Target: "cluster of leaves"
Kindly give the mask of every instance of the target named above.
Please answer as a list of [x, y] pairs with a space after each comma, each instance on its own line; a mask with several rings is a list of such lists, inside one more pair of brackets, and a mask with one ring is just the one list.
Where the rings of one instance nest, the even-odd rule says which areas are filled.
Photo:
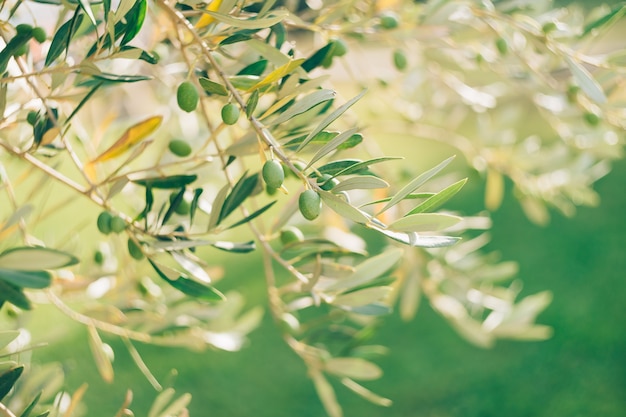
[[[370, 342], [378, 319], [390, 313], [397, 299], [404, 318], [414, 316], [421, 294], [470, 342], [490, 347], [497, 338], [543, 339], [550, 330], [533, 322], [549, 300], [547, 292], [515, 301], [519, 287], [500, 285], [516, 273], [515, 266], [477, 252], [489, 238], [472, 230], [486, 228], [484, 219], [464, 219], [452, 213], [437, 212], [467, 181], [459, 178], [436, 187], [432, 180], [449, 166], [451, 158], [412, 176], [395, 189], [398, 169], [389, 168], [401, 158], [370, 155], [351, 113], [358, 100], [368, 101], [364, 91], [346, 100], [330, 88], [323, 70], [341, 62], [348, 67], [355, 61], [347, 50], [362, 41], [392, 40], [403, 47], [393, 51], [392, 62], [404, 74], [401, 93], [389, 94], [395, 83], [387, 82], [369, 96], [402, 98], [398, 109], [371, 116], [373, 124], [401, 116], [403, 125], [428, 138], [450, 138], [476, 169], [488, 172], [487, 205], [493, 209], [502, 197], [502, 174], [512, 177], [528, 207], [546, 202], [561, 207], [591, 200], [590, 183], [602, 174], [602, 158], [617, 156], [618, 140], [595, 125], [606, 122], [620, 128], [619, 109], [608, 98], [604, 87], [582, 66], [592, 58], [571, 53], [559, 35], [562, 16], [538, 17], [512, 10], [499, 10], [487, 2], [440, 2], [402, 5], [402, 16], [368, 2], [322, 2], [315, 10], [304, 4], [292, 10], [273, 1], [255, 2], [215, 0], [211, 2], [122, 0], [120, 4], [42, 1], [56, 5], [56, 23], [27, 9], [22, 1], [3, 3], [0, 104], [0, 174], [9, 205], [1, 207], [3, 248], [0, 260], [0, 303], [12, 303], [12, 313], [32, 307], [23, 290], [45, 289], [48, 301], [72, 319], [86, 326], [95, 362], [104, 380], [114, 380], [110, 348], [99, 336], [103, 332], [119, 336], [159, 395], [151, 415], [184, 415], [189, 395], [171, 402], [174, 391], [162, 387], [143, 362], [132, 341], [197, 349], [239, 350], [262, 316], [258, 307], [245, 311], [242, 296], [217, 289], [225, 268], [219, 251], [242, 255], [261, 249], [264, 272], [251, 274], [251, 279], [265, 279], [270, 312], [288, 345], [303, 360], [329, 416], [343, 415], [328, 377], [374, 403], [385, 406], [392, 403], [359, 383], [380, 378], [382, 371], [373, 361], [386, 350]], [[508, 123], [519, 114], [507, 106], [522, 84], [529, 95], [515, 110], [531, 103], [535, 112], [554, 128], [550, 138], [510, 139], [495, 122]], [[554, 117], [556, 100], [567, 114], [607, 115], [576, 124]], [[378, 233], [386, 242], [373, 256], [366, 251], [365, 232]], [[586, 28], [586, 37], [618, 18], [621, 12], [613, 11]], [[606, 72], [605, 83], [619, 90], [615, 68], [598, 65]], [[82, 299], [80, 311], [70, 308], [63, 300], [69, 294]], [[3, 378], [11, 389], [19, 376], [12, 365]], [[314, 50], [295, 49], [295, 40], [313, 39]], [[565, 62], [575, 82], [555, 78]], [[585, 132], [564, 136], [563, 129], [576, 126]], [[544, 218], [537, 209], [528, 211], [538, 222]], [[15, 23], [34, 18], [28, 29]], [[466, 137], [473, 126], [477, 129], [476, 140]], [[485, 33], [494, 39], [493, 46], [484, 43]], [[425, 36], [437, 28], [444, 36]], [[555, 181], [561, 172], [571, 181]]]

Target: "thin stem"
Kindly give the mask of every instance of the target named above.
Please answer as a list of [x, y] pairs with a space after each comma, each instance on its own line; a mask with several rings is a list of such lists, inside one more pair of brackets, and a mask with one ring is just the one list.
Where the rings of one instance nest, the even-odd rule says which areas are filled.
[[0, 412], [6, 417], [17, 417], [12, 411], [7, 408], [4, 404], [0, 403]]

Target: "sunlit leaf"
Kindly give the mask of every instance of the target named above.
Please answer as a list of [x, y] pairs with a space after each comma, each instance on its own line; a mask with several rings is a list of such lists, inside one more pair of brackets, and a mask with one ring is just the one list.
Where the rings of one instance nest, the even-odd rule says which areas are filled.
[[335, 98], [335, 92], [331, 90], [318, 90], [299, 100], [293, 105], [271, 122], [270, 125], [277, 125], [285, 122], [297, 115], [307, 111], [319, 104]]
[[248, 177], [245, 172], [236, 184], [228, 196], [227, 196], [221, 209], [217, 223], [217, 225], [242, 204], [245, 199], [253, 192], [257, 185], [258, 179], [258, 174], [254, 174]]
[[215, 248], [228, 252], [237, 253], [248, 253], [254, 251], [256, 248], [254, 241], [245, 242], [243, 243], [239, 243], [224, 241], [218, 241], [211, 244]]
[[221, 301], [226, 299], [224, 295], [216, 289], [211, 286], [202, 283], [188, 278], [180, 274], [176, 271], [163, 265], [158, 266], [153, 260], [149, 259], [150, 263], [157, 274], [174, 288], [189, 296], [208, 301]]
[[[241, 19], [237, 18], [210, 10], [203, 10], [203, 13], [215, 20], [237, 28], [246, 29], [258, 29], [270, 27], [286, 18], [290, 13], [284, 9], [279, 9], [274, 11], [268, 17], [257, 19], [252, 18], [248, 19]], [[198, 22], [197, 27], [203, 27], [204, 23], [210, 18], [205, 19], [204, 22], [202, 18]], [[212, 4], [219, 0], [214, 0]]]
[[16, 247], [8, 250], [0, 254], [0, 268], [27, 271], [37, 271], [47, 269], [58, 269], [76, 264], [80, 261], [72, 255], [61, 251], [40, 247]]
[[393, 222], [388, 226], [390, 230], [406, 232], [413, 232], [436, 231], [450, 227], [460, 222], [462, 219], [461, 217], [440, 213], [418, 213], [405, 216]]
[[40, 391], [31, 401], [26, 408], [25, 407], [22, 413], [21, 413], [19, 417], [30, 417], [31, 414], [34, 409], [37, 405], [44, 391]]
[[252, 116], [257, 106], [259, 98], [259, 90], [254, 90], [248, 99], [246, 103], [246, 115], [248, 118]]
[[31, 310], [32, 306], [30, 302], [20, 287], [3, 280], [0, 275], [0, 308], [5, 301], [10, 303], [21, 309], [26, 310]]
[[343, 114], [365, 94], [367, 90], [364, 90], [356, 96], [338, 108], [321, 121], [309, 134], [303, 141], [300, 145], [297, 150], [298, 151], [302, 150], [317, 134], [327, 127]]
[[277, 68], [271, 72], [264, 78], [260, 81], [248, 89], [249, 91], [254, 90], [273, 83], [284, 77], [292, 72], [301, 65], [304, 59], [295, 59], [297, 60], [292, 60], [285, 64]]
[[340, 183], [334, 186], [332, 190], [334, 194], [335, 193], [357, 189], [377, 189], [390, 187], [388, 183], [382, 179], [377, 177], [367, 175], [369, 176], [361, 176], [349, 178], [340, 182]]
[[349, 307], [354, 307], [363, 306], [374, 302], [381, 301], [391, 293], [392, 288], [388, 286], [375, 286], [339, 295], [332, 302], [332, 304]]
[[345, 357], [337, 357], [329, 359], [325, 363], [325, 368], [326, 372], [334, 374], [343, 377], [360, 380], [374, 380], [380, 378], [382, 375], [382, 370], [375, 364], [361, 358]]
[[368, 282], [382, 275], [394, 266], [401, 258], [404, 253], [403, 249], [395, 248], [386, 251], [380, 254], [370, 258], [358, 265], [353, 273], [348, 277], [338, 281], [327, 288], [329, 291], [350, 289]]
[[274, 205], [277, 201], [275, 200], [265, 205], [259, 209], [250, 214], [244, 218], [229, 226], [225, 229], [230, 229], [247, 223], [262, 214]]
[[589, 23], [584, 27], [582, 32], [579, 36], [582, 38], [590, 34], [596, 34], [597, 31], [601, 29], [607, 29], [619, 20], [626, 15], [626, 5], [618, 5], [613, 8], [606, 14]]
[[136, 0], [131, 10], [124, 16], [126, 23], [123, 37], [121, 41], [121, 45], [125, 45], [133, 39], [134, 39], [139, 32], [144, 22], [147, 10], [147, 0]]
[[[201, 17], [196, 23], [195, 27], [199, 29], [203, 28], [209, 25], [215, 21], [215, 17], [209, 13], [205, 13]], [[222, 4], [222, 0], [212, 0], [208, 5], [205, 10], [208, 12], [217, 12]]]
[[340, 215], [357, 223], [364, 224], [368, 222], [370, 218], [368, 214], [362, 211], [343, 200], [342, 198], [329, 192], [324, 191], [320, 191], [319, 194], [322, 199], [324, 204]]
[[135, 75], [114, 74], [110, 73], [100, 72], [98, 73], [91, 74], [94, 78], [106, 81], [117, 83], [132, 83], [141, 81], [150, 80], [151, 76]]
[[606, 96], [601, 86], [593, 77], [581, 64], [566, 56], [566, 60], [569, 66], [573, 76], [581, 89], [588, 97], [597, 103], [602, 104], [607, 102]]
[[197, 175], [174, 175], [170, 176], [162, 177], [157, 177], [138, 179], [132, 180], [133, 183], [143, 186], [147, 188], [156, 189], [179, 189], [184, 187], [192, 183], [197, 179]]
[[391, 199], [377, 214], [379, 214], [387, 210], [395, 205], [404, 199], [411, 193], [425, 183], [431, 178], [438, 173], [450, 163], [454, 159], [454, 155], [439, 164], [433, 168], [423, 173], [414, 179], [405, 186], [397, 193]]
[[341, 380], [342, 384], [352, 391], [358, 395], [374, 404], [382, 406], [388, 407], [392, 405], [392, 401], [390, 399], [382, 397], [376, 394], [357, 383], [349, 378], [342, 378]]
[[305, 169], [310, 167], [316, 162], [331, 152], [335, 150], [343, 143], [353, 136], [353, 135], [357, 130], [357, 128], [352, 128], [338, 135], [331, 140], [327, 143], [320, 149], [316, 153], [311, 159], [307, 165]]
[[45, 66], [47, 67], [53, 62], [68, 48], [70, 39], [71, 39], [75, 32], [82, 22], [84, 15], [79, 13], [81, 9], [77, 8], [72, 18], [66, 22], [58, 29], [53, 38], [48, 51], [45, 61]]
[[162, 116], [153, 116], [134, 125], [128, 128], [114, 144], [90, 162], [92, 163], [103, 162], [121, 156], [135, 145], [155, 131], [160, 125], [162, 121]]
[[2, 330], [4, 331], [0, 331], [0, 351], [2, 350], [20, 335], [20, 331], [18, 330]]
[[431, 211], [439, 207], [460, 191], [467, 181], [467, 178], [465, 178], [452, 184], [441, 191], [429, 197], [413, 209], [408, 212], [407, 215], [415, 214], [420, 213]]
[[114, 375], [113, 367], [106, 348], [98, 333], [97, 329], [92, 325], [87, 325], [90, 349], [94, 358], [94, 361], [101, 377], [106, 383], [113, 383]]

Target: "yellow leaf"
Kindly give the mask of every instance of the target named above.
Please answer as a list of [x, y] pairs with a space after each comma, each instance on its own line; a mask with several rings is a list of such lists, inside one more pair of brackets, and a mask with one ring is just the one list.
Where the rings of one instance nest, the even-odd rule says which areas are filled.
[[269, 74], [262, 80], [247, 90], [252, 91], [264, 86], [272, 83], [282, 78], [300, 66], [306, 60], [303, 58], [299, 58], [301, 59], [292, 60], [285, 64], [277, 68]]
[[123, 154], [157, 129], [162, 120], [162, 116], [154, 116], [136, 124], [128, 128], [118, 140], [110, 147], [88, 164], [93, 165], [94, 163], [101, 162], [113, 159]]
[[[215, 21], [215, 18], [209, 14], [204, 13], [195, 25], [197, 29], [203, 28]], [[223, 0], [214, 0], [207, 6], [206, 10], [214, 12], [217, 12]]]

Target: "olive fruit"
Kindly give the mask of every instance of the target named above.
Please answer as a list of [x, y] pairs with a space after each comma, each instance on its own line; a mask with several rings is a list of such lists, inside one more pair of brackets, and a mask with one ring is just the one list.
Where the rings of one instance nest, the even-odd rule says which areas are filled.
[[228, 125], [234, 125], [237, 121], [239, 117], [240, 111], [238, 106], [232, 103], [227, 103], [221, 110], [221, 116], [224, 123]]
[[27, 115], [26, 119], [28, 123], [29, 124], [33, 126], [36, 124], [38, 117], [38, 112], [32, 110], [28, 112]]
[[177, 101], [178, 105], [183, 111], [187, 112], [191, 112], [195, 110], [198, 104], [199, 96], [198, 92], [196, 88], [192, 82], [188, 81], [184, 81], [178, 86], [177, 91]]
[[[190, 203], [183, 195], [183, 197], [179, 204], [175, 207], [174, 212], [180, 215], [185, 215], [189, 214], [191, 206], [190, 207]], [[170, 204], [172, 204], [176, 198], [179, 193], [178, 191], [175, 191], [171, 193], [169, 198]]]
[[31, 25], [27, 24], [18, 24], [15, 28], [17, 33], [20, 34], [25, 35], [32, 34], [33, 28]]
[[265, 162], [262, 169], [262, 176], [267, 186], [267, 187], [276, 189], [281, 187], [283, 183], [285, 176], [284, 171], [281, 164], [276, 160], [271, 159]]
[[126, 226], [126, 223], [121, 217], [117, 216], [112, 216], [110, 220], [110, 228], [111, 232], [116, 233], [120, 233], [125, 230]]
[[98, 265], [102, 265], [104, 262], [104, 254], [99, 250], [98, 250], [94, 253], [93, 257], [94, 263], [96, 263]]
[[298, 228], [291, 226], [287, 226], [280, 231], [280, 242], [284, 245], [286, 245], [304, 240], [304, 236], [302, 232]]
[[500, 37], [496, 39], [495, 44], [495, 45], [497, 49], [501, 55], [506, 55], [508, 51], [508, 45], [506, 40]]
[[348, 50], [347, 46], [343, 40], [339, 39], [332, 40], [333, 44], [332, 51], [334, 57], [335, 56], [340, 57], [345, 55], [346, 54]]
[[24, 55], [28, 52], [28, 44], [26, 43], [24, 43], [20, 45], [13, 51], [13, 56], [16, 57]]
[[597, 114], [590, 112], [586, 112], [583, 116], [584, 120], [591, 126], [597, 126], [600, 122], [600, 118]]
[[111, 219], [113, 218], [112, 214], [106, 211], [105, 211], [101, 213], [100, 214], [97, 219], [97, 227], [100, 232], [106, 235], [110, 234], [112, 230], [111, 227]]
[[321, 189], [328, 191], [332, 190], [339, 182], [339, 181], [328, 174], [322, 174], [319, 178], [318, 176], [317, 182]]
[[313, 220], [318, 217], [321, 211], [321, 198], [318, 193], [314, 191], [309, 189], [304, 191], [300, 194], [298, 202], [300, 211], [304, 218], [308, 220]]
[[128, 251], [131, 257], [137, 260], [140, 260], [144, 258], [144, 255], [139, 245], [131, 238], [129, 238], [127, 243]]
[[40, 44], [46, 41], [47, 37], [47, 35], [44, 29], [43, 28], [38, 26], [38, 27], [33, 28], [32, 33], [33, 38]]
[[406, 56], [402, 50], [396, 49], [393, 53], [393, 61], [394, 65], [397, 69], [401, 71], [405, 69], [406, 69], [408, 62]]
[[183, 140], [178, 139], [174, 139], [169, 142], [168, 147], [171, 153], [177, 156], [181, 157], [185, 157], [191, 154], [192, 150], [191, 146], [187, 142]]
[[383, 13], [379, 16], [380, 22], [380, 26], [384, 29], [393, 29], [397, 27], [399, 23], [398, 16], [396, 13], [388, 11]]

